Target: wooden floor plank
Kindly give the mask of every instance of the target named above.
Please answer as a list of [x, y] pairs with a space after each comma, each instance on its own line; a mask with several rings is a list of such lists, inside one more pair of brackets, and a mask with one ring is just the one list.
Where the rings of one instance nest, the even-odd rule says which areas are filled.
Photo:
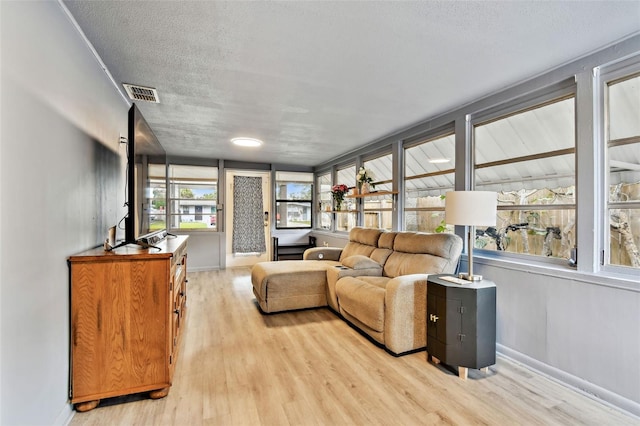
[[75, 414], [70, 425], [133, 424], [178, 425], [414, 425], [503, 425], [507, 424], [546, 425], [584, 424], [601, 425], [640, 425], [639, 420], [574, 391], [501, 357], [488, 373], [470, 370], [468, 381], [462, 381], [448, 367], [427, 362], [425, 351], [399, 357], [392, 356], [325, 308], [265, 315], [260, 312], [252, 292], [249, 268], [235, 268], [222, 271], [188, 273], [188, 306], [182, 341], [172, 387], [168, 396], [161, 400], [150, 400], [141, 395], [106, 401], [92, 411]]

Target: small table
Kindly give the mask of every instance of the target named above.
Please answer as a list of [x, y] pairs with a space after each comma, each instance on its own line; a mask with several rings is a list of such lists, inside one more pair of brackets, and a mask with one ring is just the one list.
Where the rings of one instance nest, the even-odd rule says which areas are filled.
[[437, 363], [442, 362], [451, 366], [457, 366], [460, 378], [467, 380], [468, 368], [481, 369], [487, 373], [489, 366], [495, 364], [496, 350], [496, 285], [492, 281], [486, 280], [471, 282], [466, 281], [462, 284], [446, 280], [450, 275], [429, 275], [427, 287], [427, 357]]
[[309, 248], [316, 247], [316, 238], [312, 236], [309, 236], [309, 243], [279, 244], [279, 237], [272, 237], [272, 260], [275, 261], [283, 260], [302, 259], [304, 252]]

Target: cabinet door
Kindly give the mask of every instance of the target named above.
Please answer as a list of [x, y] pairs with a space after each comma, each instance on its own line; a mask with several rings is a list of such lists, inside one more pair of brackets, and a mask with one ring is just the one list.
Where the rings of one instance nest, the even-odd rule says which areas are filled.
[[444, 343], [450, 344], [456, 341], [461, 331], [462, 324], [460, 311], [461, 301], [456, 299], [450, 299], [429, 292], [427, 300], [427, 332], [428, 336], [436, 339]]
[[437, 329], [437, 323], [434, 319], [438, 316], [437, 303], [438, 296], [432, 293], [428, 293], [427, 298], [427, 334], [428, 338], [437, 339], [438, 334]]
[[441, 312], [444, 312], [445, 321], [442, 325], [442, 333], [447, 336], [441, 339], [450, 345], [459, 341], [459, 336], [462, 331], [462, 321], [461, 308], [462, 304], [461, 300], [449, 298], [442, 302], [445, 304], [441, 307]]

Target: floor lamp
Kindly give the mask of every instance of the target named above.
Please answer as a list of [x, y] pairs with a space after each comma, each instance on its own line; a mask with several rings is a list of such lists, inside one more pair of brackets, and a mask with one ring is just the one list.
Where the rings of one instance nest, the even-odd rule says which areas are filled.
[[496, 192], [484, 191], [452, 191], [445, 194], [445, 222], [448, 224], [468, 226], [468, 273], [463, 273], [459, 274], [459, 278], [469, 281], [478, 281], [482, 280], [482, 275], [473, 275], [473, 249], [475, 241], [475, 226], [495, 226], [496, 222], [497, 202], [497, 196]]

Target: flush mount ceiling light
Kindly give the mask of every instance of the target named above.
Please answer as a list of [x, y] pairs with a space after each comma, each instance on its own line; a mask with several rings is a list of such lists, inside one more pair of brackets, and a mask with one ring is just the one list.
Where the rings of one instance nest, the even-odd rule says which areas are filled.
[[450, 159], [446, 158], [436, 158], [428, 160], [429, 163], [436, 164], [447, 163], [451, 161]]
[[257, 147], [262, 145], [263, 143], [262, 141], [254, 138], [240, 137], [231, 139], [231, 141], [234, 145], [245, 147]]

